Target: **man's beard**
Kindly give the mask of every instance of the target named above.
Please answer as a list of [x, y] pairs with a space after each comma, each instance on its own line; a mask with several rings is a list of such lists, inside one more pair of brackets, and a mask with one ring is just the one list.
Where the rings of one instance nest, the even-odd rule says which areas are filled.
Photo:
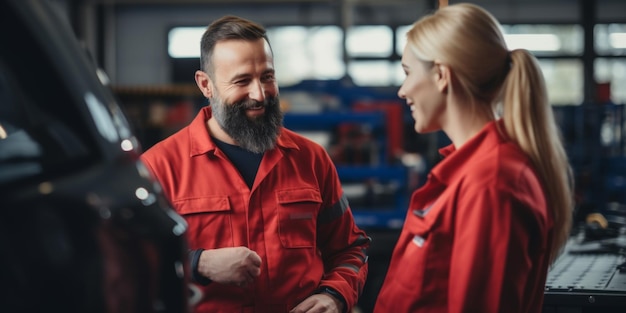
[[[262, 103], [252, 99], [248, 99], [233, 103], [226, 103], [217, 95], [210, 99], [213, 116], [221, 127], [240, 147], [255, 153], [262, 153], [275, 147], [279, 135], [283, 124], [283, 114], [280, 109], [278, 96], [265, 98]], [[265, 109], [264, 115], [254, 118], [248, 118], [246, 114], [246, 109], [263, 106]]]

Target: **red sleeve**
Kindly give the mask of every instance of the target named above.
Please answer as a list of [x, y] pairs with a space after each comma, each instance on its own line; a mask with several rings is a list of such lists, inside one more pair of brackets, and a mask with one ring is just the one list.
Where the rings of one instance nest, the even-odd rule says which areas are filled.
[[364, 286], [368, 272], [367, 249], [371, 240], [355, 223], [348, 201], [342, 191], [338, 176], [334, 167], [328, 158], [330, 169], [327, 173], [327, 177], [322, 184], [323, 207], [318, 217], [318, 245], [324, 260], [325, 274], [319, 285], [330, 287], [340, 293], [346, 302], [346, 311], [350, 312], [356, 304]]

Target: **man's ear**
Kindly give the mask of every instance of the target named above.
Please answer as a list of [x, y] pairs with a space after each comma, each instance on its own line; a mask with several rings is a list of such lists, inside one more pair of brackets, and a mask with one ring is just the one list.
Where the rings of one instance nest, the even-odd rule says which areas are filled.
[[448, 93], [448, 88], [451, 82], [452, 75], [450, 67], [444, 64], [435, 61], [434, 67], [435, 69], [435, 81], [439, 91], [443, 93]]
[[212, 96], [212, 89], [213, 85], [210, 78], [208, 74], [200, 70], [195, 71], [195, 80], [198, 87], [204, 96], [205, 98], [210, 99]]

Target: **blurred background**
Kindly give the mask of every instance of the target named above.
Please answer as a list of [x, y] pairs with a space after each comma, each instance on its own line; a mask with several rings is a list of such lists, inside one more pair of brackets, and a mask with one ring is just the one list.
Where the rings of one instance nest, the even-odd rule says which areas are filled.
[[[390, 253], [402, 223], [410, 194], [424, 182], [426, 174], [439, 160], [437, 149], [449, 143], [443, 134], [416, 135], [407, 106], [395, 96], [404, 76], [400, 65], [405, 33], [414, 21], [439, 7], [436, 0], [86, 0], [41, 0], [52, 2], [67, 19], [96, 64], [107, 73], [113, 89], [145, 149], [186, 125], [207, 102], [194, 85], [194, 73], [199, 67], [199, 45], [201, 34], [210, 22], [226, 14], [232, 14], [251, 19], [266, 26], [273, 49], [286, 126], [305, 135], [325, 146], [336, 164], [358, 224], [373, 236], [370, 277], [360, 304], [365, 312], [371, 307], [384, 274]], [[626, 229], [626, 159], [624, 107], [626, 100], [626, 0], [481, 0], [468, 2], [479, 4], [495, 15], [502, 24], [509, 49], [520, 48], [528, 49], [539, 58], [551, 100], [574, 171], [576, 184], [576, 229], [598, 238], [617, 236]]]

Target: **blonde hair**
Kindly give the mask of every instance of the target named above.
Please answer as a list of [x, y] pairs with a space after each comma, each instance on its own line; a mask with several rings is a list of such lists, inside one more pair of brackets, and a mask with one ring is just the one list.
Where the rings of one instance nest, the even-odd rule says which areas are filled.
[[[471, 99], [471, 105], [477, 110], [495, 112], [501, 102], [506, 135], [519, 145], [531, 160], [541, 181], [554, 222], [553, 240], [550, 249], [550, 260], [554, 261], [561, 251], [569, 236], [571, 228], [574, 202], [573, 197], [573, 184], [570, 166], [548, 98], [544, 79], [537, 60], [528, 51], [521, 49], [508, 51], [499, 23], [491, 14], [476, 5], [464, 3], [447, 6], [417, 21], [407, 34], [407, 43], [410, 50], [421, 60], [425, 62], [439, 61], [453, 69], [454, 75], [467, 99]], [[476, 107], [481, 103], [488, 103], [489, 107]]]

